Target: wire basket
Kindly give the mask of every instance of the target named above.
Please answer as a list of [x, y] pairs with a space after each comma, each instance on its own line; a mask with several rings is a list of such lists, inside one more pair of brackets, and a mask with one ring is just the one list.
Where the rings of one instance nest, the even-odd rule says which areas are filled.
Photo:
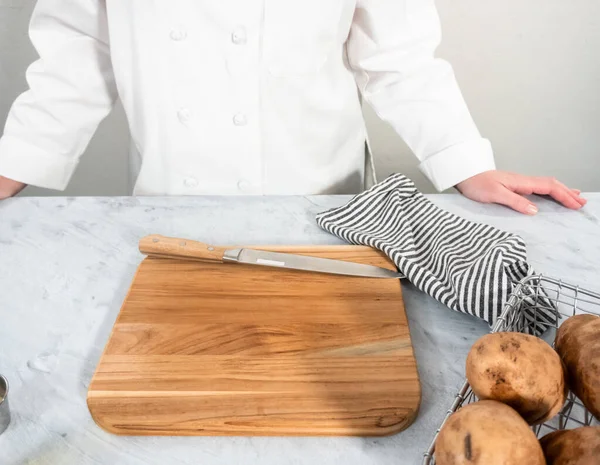
[[[526, 278], [519, 283], [505, 305], [502, 315], [490, 332], [502, 332], [511, 331], [537, 335], [553, 346], [556, 329], [567, 318], [577, 314], [587, 313], [600, 316], [600, 294], [542, 275], [533, 275]], [[577, 397], [570, 392], [564, 406], [560, 413], [548, 422], [531, 427], [539, 438], [553, 431], [600, 424], [585, 408]], [[424, 455], [423, 465], [435, 465], [435, 442], [441, 429], [450, 416], [464, 405], [478, 400], [471, 389], [469, 383], [465, 381], [437, 432], [428, 450]], [[551, 322], [548, 318], [547, 314], [555, 315]]]

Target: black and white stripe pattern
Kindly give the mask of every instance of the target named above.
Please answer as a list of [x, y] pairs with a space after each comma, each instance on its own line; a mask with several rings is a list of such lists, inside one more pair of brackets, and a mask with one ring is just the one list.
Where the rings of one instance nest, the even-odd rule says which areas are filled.
[[[368, 190], [355, 196], [347, 205], [317, 214], [317, 222], [320, 227], [352, 244], [366, 245], [380, 250], [390, 257], [404, 275], [418, 288], [450, 308], [482, 318], [492, 325], [501, 314], [503, 307], [515, 285], [532, 271], [526, 260], [526, 248], [523, 240], [517, 236], [486, 225], [472, 222], [440, 209], [422, 195], [411, 180], [400, 174], [395, 174]], [[554, 316], [548, 312], [543, 317], [553, 322]]]

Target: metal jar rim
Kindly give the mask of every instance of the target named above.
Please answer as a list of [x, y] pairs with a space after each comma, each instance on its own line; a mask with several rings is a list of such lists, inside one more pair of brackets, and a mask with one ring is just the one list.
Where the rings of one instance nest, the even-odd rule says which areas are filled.
[[0, 383], [3, 383], [5, 387], [5, 391], [3, 396], [0, 396], [0, 405], [2, 405], [8, 396], [9, 392], [9, 384], [7, 378], [0, 374]]

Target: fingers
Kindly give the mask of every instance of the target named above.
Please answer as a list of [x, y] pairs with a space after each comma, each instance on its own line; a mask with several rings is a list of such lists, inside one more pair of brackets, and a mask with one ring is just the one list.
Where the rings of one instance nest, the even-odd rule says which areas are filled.
[[586, 203], [585, 199], [581, 198], [579, 194], [575, 193], [573, 189], [569, 188], [561, 182], [557, 180], [554, 179], [553, 182], [557, 184], [559, 186], [566, 192], [573, 197], [574, 201], [575, 200], [582, 206]]
[[463, 195], [473, 200], [485, 203], [496, 203], [504, 205], [524, 214], [533, 215], [537, 213], [537, 206], [523, 196], [533, 194], [548, 195], [566, 207], [576, 210], [580, 208], [588, 202], [580, 196], [581, 191], [577, 189], [571, 189], [554, 178], [525, 176], [514, 173], [495, 171], [482, 173], [466, 180], [459, 184], [457, 188]]
[[557, 201], [568, 208], [575, 209], [579, 209], [587, 202], [571, 189], [567, 188], [565, 185], [553, 178], [537, 177], [531, 177], [519, 176], [519, 179], [516, 179], [513, 188], [514, 192], [521, 194], [533, 194], [546, 195], [550, 196]]
[[562, 183], [558, 181], [557, 181], [561, 187], [562, 186], [567, 192], [569, 192], [574, 199], [582, 206], [586, 204], [588, 201], [580, 196], [581, 192], [581, 190], [568, 188], [567, 186]]
[[507, 206], [518, 212], [528, 215], [534, 215], [538, 212], [538, 208], [526, 198], [510, 190], [503, 186], [502, 186], [497, 190], [495, 191], [492, 197], [492, 202]]

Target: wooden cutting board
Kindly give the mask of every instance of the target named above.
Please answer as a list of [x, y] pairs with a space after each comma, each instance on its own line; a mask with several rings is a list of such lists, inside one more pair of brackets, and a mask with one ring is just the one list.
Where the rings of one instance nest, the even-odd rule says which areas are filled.
[[[193, 261], [145, 258], [140, 265], [89, 388], [87, 405], [97, 424], [111, 433], [129, 435], [384, 435], [396, 433], [408, 427], [415, 419], [420, 402], [420, 386], [403, 303], [400, 280], [349, 277], [235, 264], [207, 264]], [[331, 246], [327, 247], [261, 247], [265, 249], [339, 259], [394, 268], [385, 255], [367, 247]]]

